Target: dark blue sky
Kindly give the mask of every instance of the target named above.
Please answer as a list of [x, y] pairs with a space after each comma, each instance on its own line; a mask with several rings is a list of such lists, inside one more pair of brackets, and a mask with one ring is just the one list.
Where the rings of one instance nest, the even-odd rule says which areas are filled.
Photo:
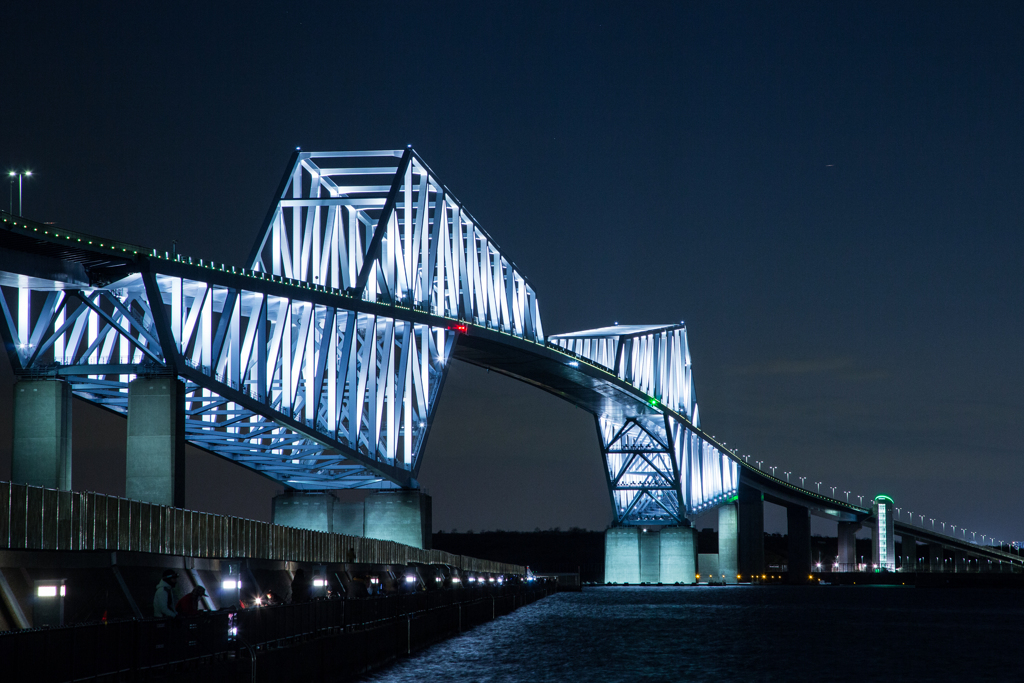
[[[687, 322], [703, 425], [742, 452], [853, 495], [888, 493], [904, 508], [1000, 538], [1024, 539], [1018, 496], [1024, 482], [1022, 338], [1024, 334], [1024, 128], [1024, 5], [928, 3], [571, 3], [290, 3], [288, 9], [251, 2], [213, 9], [205, 2], [131, 6], [37, 2], [0, 8], [4, 37], [0, 44], [0, 163], [37, 172], [24, 189], [28, 217], [148, 245], [241, 265], [292, 149], [395, 148], [411, 143], [527, 275], [539, 293], [546, 332], [562, 332], [620, 323]], [[464, 367], [453, 369], [422, 473], [440, 528], [603, 527], [612, 518], [590, 417], [526, 387]], [[266, 516], [273, 487], [253, 483], [262, 495], [232, 504], [232, 473], [206, 456], [193, 455], [196, 488], [193, 503]], [[83, 456], [75, 480], [116, 490], [121, 481]], [[81, 438], [81, 453], [108, 451]]]

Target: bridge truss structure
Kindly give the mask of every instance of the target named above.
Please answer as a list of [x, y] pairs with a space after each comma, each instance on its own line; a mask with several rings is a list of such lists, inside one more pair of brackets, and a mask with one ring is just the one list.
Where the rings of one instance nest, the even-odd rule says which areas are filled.
[[186, 439], [194, 445], [262, 473], [294, 489], [414, 488], [449, 361], [454, 357], [497, 369], [571, 401], [595, 415], [612, 500], [619, 524], [680, 523], [726, 501], [737, 492], [739, 461], [700, 430], [685, 325], [623, 326], [545, 337], [536, 293], [527, 279], [415, 152], [411, 149], [363, 152], [295, 152], [245, 267], [227, 266], [112, 241], [4, 215], [0, 261], [0, 327], [12, 365], [19, 376], [64, 378], [78, 397], [126, 415], [129, 383], [139, 376], [174, 376], [185, 382]]

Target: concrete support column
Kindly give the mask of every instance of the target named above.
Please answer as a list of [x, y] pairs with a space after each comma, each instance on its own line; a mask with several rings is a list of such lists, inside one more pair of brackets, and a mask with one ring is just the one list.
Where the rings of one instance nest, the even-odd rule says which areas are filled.
[[605, 582], [620, 584], [624, 583], [635, 584], [640, 583], [640, 550], [639, 529], [635, 527], [614, 527], [607, 530], [605, 536]]
[[364, 503], [364, 537], [388, 540], [423, 549], [431, 549], [432, 513], [431, 497], [418, 490], [395, 490], [377, 492], [367, 497]]
[[659, 534], [660, 540], [660, 568], [661, 582], [668, 584], [691, 584], [695, 583], [696, 565], [696, 544], [695, 531], [690, 527], [664, 527]]
[[290, 527], [361, 537], [364, 533], [364, 502], [343, 503], [327, 492], [303, 491], [290, 491], [273, 498], [273, 523]]
[[656, 584], [662, 581], [660, 569], [661, 565], [661, 544], [659, 531], [655, 529], [642, 529], [640, 535], [640, 583]]
[[185, 384], [176, 378], [166, 377], [140, 377], [129, 384], [128, 399], [128, 419], [126, 473], [126, 498], [155, 504], [184, 507], [185, 503]]
[[902, 537], [902, 551], [901, 549], [903, 568], [904, 571], [917, 571], [918, 567], [917, 558], [917, 551], [916, 538], [905, 534]]
[[958, 573], [966, 572], [966, 561], [967, 557], [966, 552], [959, 550], [954, 550], [954, 571]]
[[762, 492], [741, 482], [738, 491], [739, 539], [738, 556], [738, 573], [743, 581], [764, 574], [765, 567], [764, 558], [764, 505]]
[[71, 415], [72, 397], [70, 385], [62, 380], [19, 380], [14, 387], [14, 411], [12, 465], [12, 482], [54, 489], [71, 490], [72, 422]]
[[855, 571], [858, 560], [856, 550], [856, 534], [862, 525], [857, 522], [838, 522], [838, 555], [839, 571]]
[[928, 548], [929, 571], [935, 572], [939, 572], [943, 571], [943, 549], [941, 544], [934, 543], [930, 543], [927, 548]]
[[812, 565], [810, 512], [808, 508], [797, 506], [788, 506], [787, 511], [787, 528], [789, 557], [787, 561], [789, 583], [800, 584], [808, 583]]
[[724, 504], [718, 508], [718, 534], [719, 576], [715, 579], [730, 584], [737, 584], [738, 564], [739, 526], [737, 503]]

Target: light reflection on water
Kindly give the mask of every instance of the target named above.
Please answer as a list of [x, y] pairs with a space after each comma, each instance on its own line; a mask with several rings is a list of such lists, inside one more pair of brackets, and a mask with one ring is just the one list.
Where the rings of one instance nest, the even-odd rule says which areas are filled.
[[454, 681], [533, 683], [575, 681], [929, 681], [1024, 680], [1024, 610], [1024, 591], [847, 587], [736, 587], [602, 587], [552, 596], [416, 654], [364, 680], [380, 683]]

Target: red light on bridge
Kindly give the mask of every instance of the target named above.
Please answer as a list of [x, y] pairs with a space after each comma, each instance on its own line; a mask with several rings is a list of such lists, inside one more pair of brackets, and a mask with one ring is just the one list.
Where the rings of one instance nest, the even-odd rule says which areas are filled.
[[455, 325], [451, 325], [447, 326], [448, 331], [453, 331], [465, 334], [468, 333], [468, 326], [464, 324], [459, 324]]

